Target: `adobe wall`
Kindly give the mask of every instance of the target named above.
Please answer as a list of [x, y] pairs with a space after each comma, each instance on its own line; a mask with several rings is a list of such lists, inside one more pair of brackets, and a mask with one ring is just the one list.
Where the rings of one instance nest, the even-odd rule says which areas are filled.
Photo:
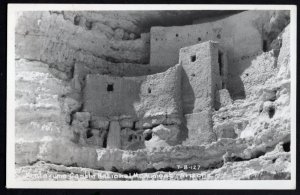
[[150, 64], [156, 66], [165, 66], [169, 67], [178, 63], [178, 55], [180, 48], [210, 40], [217, 41], [222, 45], [227, 52], [228, 60], [228, 77], [230, 77], [228, 85], [229, 90], [232, 96], [242, 96], [244, 92], [242, 82], [238, 76], [249, 66], [252, 59], [262, 52], [263, 46], [263, 40], [262, 31], [265, 23], [270, 19], [271, 11], [246, 11], [217, 21], [205, 23], [184, 26], [162, 27], [151, 27], [151, 41]]
[[129, 116], [133, 118], [139, 119], [152, 117], [160, 115], [164, 116], [169, 115], [181, 117], [181, 99], [180, 94], [181, 70], [181, 66], [176, 66], [169, 69], [165, 72], [146, 76], [134, 77], [116, 77], [112, 76], [91, 74], [87, 75], [84, 91], [84, 111], [90, 112], [93, 115], [104, 117], [119, 116]]
[[212, 113], [211, 115], [212, 110], [217, 109], [215, 94], [222, 88], [226, 87], [227, 69], [226, 58], [226, 54], [217, 42], [209, 41], [180, 49], [179, 58], [179, 63], [183, 66], [182, 77], [182, 100], [183, 112], [185, 119], [185, 125], [188, 130], [188, 136], [183, 145], [200, 145], [206, 143], [210, 143], [216, 140], [215, 134], [213, 132], [212, 119], [211, 121]]
[[140, 64], [124, 63], [110, 63], [106, 61], [102, 61], [102, 62], [98, 64], [95, 66], [91, 66], [88, 64], [81, 62], [76, 62], [74, 65], [73, 77], [72, 80], [73, 84], [73, 88], [77, 90], [81, 90], [83, 88], [86, 75], [91, 74], [96, 74], [107, 75], [123, 77], [125, 76], [128, 77], [145, 76], [146, 75], [155, 74], [160, 72], [164, 72], [164, 71], [169, 68], [164, 67], [152, 66]]
[[134, 108], [132, 107], [134, 102], [138, 100], [140, 91], [139, 89], [141, 84], [142, 78], [138, 78], [126, 79], [120, 77], [116, 77], [105, 75], [89, 74], [86, 78], [86, 82], [84, 90], [84, 110], [92, 113], [93, 115], [106, 117], [111, 116], [118, 116], [122, 114], [135, 115]]
[[184, 145], [199, 145], [211, 143], [211, 142], [216, 141], [216, 136], [212, 129], [213, 124], [212, 119], [212, 114], [210, 110], [206, 110], [198, 113], [188, 114], [185, 115], [187, 130], [188, 128], [188, 139], [183, 142]]
[[[219, 59], [219, 53], [222, 52], [219, 48], [218, 43], [209, 41], [207, 42], [183, 48], [180, 50], [179, 59], [179, 63], [183, 66], [182, 85], [182, 91], [183, 113], [185, 114], [196, 113], [214, 108], [215, 92], [225, 86], [225, 80], [227, 79], [222, 80], [220, 72]], [[225, 79], [226, 77], [226, 65], [224, 65], [221, 71]], [[223, 64], [226, 57], [221, 58]], [[222, 54], [224, 57], [225, 55], [223, 52]]]

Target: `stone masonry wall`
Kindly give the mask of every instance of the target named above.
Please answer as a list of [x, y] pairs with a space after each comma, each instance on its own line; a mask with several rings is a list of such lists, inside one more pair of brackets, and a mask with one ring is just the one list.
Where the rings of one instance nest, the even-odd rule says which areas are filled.
[[214, 97], [215, 91], [222, 88], [222, 80], [219, 72], [218, 55], [218, 44], [210, 41], [207, 42], [180, 49], [180, 63], [183, 67], [182, 86], [183, 94], [182, 92], [183, 112], [185, 114], [196, 113], [205, 110], [209, 110], [214, 108]]
[[171, 115], [181, 117], [181, 99], [180, 94], [181, 70], [181, 66], [175, 66], [165, 72], [152, 75], [137, 77], [115, 77], [104, 75], [87, 75], [86, 80], [86, 85], [84, 91], [84, 111], [90, 112], [94, 115], [104, 117], [124, 115], [139, 119], [160, 116]]
[[226, 57], [223, 50], [219, 47], [219, 43], [208, 41], [203, 43], [198, 44], [180, 49], [180, 54], [179, 61], [183, 68], [182, 85], [182, 93], [183, 111], [185, 118], [185, 125], [188, 130], [188, 136], [184, 144], [189, 145], [200, 145], [205, 143], [209, 143], [216, 140], [216, 136], [213, 132], [213, 126], [211, 118], [212, 116], [212, 110], [216, 109], [215, 93], [225, 86], [226, 76]]
[[217, 21], [199, 24], [183, 26], [163, 27], [151, 27], [151, 41], [150, 64], [157, 66], [172, 66], [178, 63], [178, 55], [180, 48], [210, 40], [217, 41], [222, 45], [227, 52], [228, 56], [228, 69], [230, 80], [229, 78], [228, 89], [233, 97], [242, 97], [245, 95], [241, 79], [239, 77], [242, 72], [250, 65], [252, 59], [262, 52], [263, 48], [263, 33], [262, 33], [264, 26], [270, 19], [272, 12], [270, 11], [246, 11]]
[[142, 65], [127, 63], [110, 63], [106, 61], [102, 61], [100, 66], [90, 66], [90, 65], [83, 62], [76, 62], [74, 65], [74, 69], [73, 76], [72, 80], [74, 89], [79, 90], [80, 90], [84, 87], [85, 79], [86, 75], [91, 74], [96, 74], [107, 75], [123, 77], [125, 76], [128, 77], [143, 76], [157, 73], [162, 72], [164, 72], [167, 68], [163, 67], [153, 66], [151, 67], [146, 65]]

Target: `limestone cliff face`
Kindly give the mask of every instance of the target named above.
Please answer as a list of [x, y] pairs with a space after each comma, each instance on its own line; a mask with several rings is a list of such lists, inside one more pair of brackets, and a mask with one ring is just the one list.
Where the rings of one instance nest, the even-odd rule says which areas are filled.
[[[24, 58], [30, 60], [35, 60], [47, 63], [57, 72], [57, 76], [63, 79], [68, 79], [72, 78], [73, 71], [75, 63], [83, 63], [92, 68], [97, 65], [102, 66], [118, 63], [122, 63], [145, 64], [148, 62], [149, 50], [149, 43], [146, 39], [136, 38], [136, 35], [129, 37], [129, 40], [123, 40], [124, 35], [118, 31], [125, 33], [123, 29], [113, 31], [110, 26], [102, 24], [99, 28], [98, 22], [90, 23], [87, 28], [87, 22], [81, 23], [84, 18], [76, 15], [71, 19], [67, 12], [59, 14], [51, 12], [24, 12], [19, 18], [16, 30], [16, 42], [18, 45], [16, 48], [16, 58]], [[110, 35], [102, 31], [110, 28]]]
[[[290, 138], [290, 39], [289, 26], [283, 25], [287, 22], [286, 14], [274, 16], [273, 23], [279, 24], [269, 26], [269, 49], [257, 55], [239, 77], [246, 95], [245, 98], [233, 101], [225, 89], [219, 92], [219, 98], [223, 100], [219, 110], [212, 110], [211, 118], [215, 142], [194, 146], [185, 145], [177, 141], [176, 136], [182, 136], [181, 120], [168, 115], [161, 118], [135, 122], [126, 118], [113, 118], [120, 121], [111, 123], [105, 119], [92, 116], [83, 110], [83, 92], [86, 75], [93, 73], [120, 76], [137, 76], [160, 72], [162, 78], [165, 74], [162, 69], [149, 70], [150, 44], [150, 25], [160, 25], [155, 14], [143, 18], [138, 14], [109, 14], [90, 12], [25, 12], [20, 15], [16, 29], [16, 109], [16, 164], [32, 166], [17, 168], [17, 175], [23, 179], [30, 179], [20, 173], [31, 168], [71, 172], [83, 172], [87, 168], [117, 171], [121, 174], [129, 171], [150, 172], [168, 169], [179, 175], [178, 165], [198, 165], [202, 168], [198, 170], [206, 179], [290, 179], [290, 154], [289, 150]], [[198, 18], [190, 13], [190, 23], [172, 21], [170, 25], [181, 25], [190, 24]], [[79, 140], [85, 126], [89, 128], [86, 140]], [[127, 135], [126, 139], [115, 140], [116, 136], [121, 137]], [[114, 127], [115, 132], [109, 134], [109, 129]], [[145, 139], [145, 144], [140, 147], [141, 139]], [[36, 161], [45, 161], [51, 164], [41, 164]], [[134, 144], [129, 144], [133, 140]]]
[[[19, 14], [16, 30], [16, 42], [18, 45], [16, 48], [16, 58], [21, 58], [40, 61], [50, 65], [55, 75], [63, 79], [68, 79], [72, 78], [73, 70], [76, 63], [89, 69], [100, 69], [101, 73], [130, 76], [131, 69], [137, 76], [139, 70], [144, 68], [138, 65], [149, 64], [150, 46], [150, 38], [149, 33], [151, 25], [177, 25], [190, 23], [199, 16], [207, 17], [213, 14], [206, 11], [191, 12], [187, 11], [183, 13], [172, 11], [162, 12], [156, 11], [147, 13], [138, 11], [124, 12], [74, 12], [70, 11], [58, 12], [53, 12], [24, 12]], [[233, 11], [221, 12], [214, 14], [221, 16], [236, 13]], [[122, 69], [126, 69], [124, 74]], [[164, 18], [167, 20], [160, 20]]]

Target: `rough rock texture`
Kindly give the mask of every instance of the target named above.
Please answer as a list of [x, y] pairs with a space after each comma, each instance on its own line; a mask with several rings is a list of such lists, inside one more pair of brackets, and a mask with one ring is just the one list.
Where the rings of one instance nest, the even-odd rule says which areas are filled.
[[164, 125], [160, 125], [152, 129], [152, 136], [150, 140], [149, 141], [145, 141], [145, 145], [147, 149], [157, 148], [164, 147], [168, 146], [175, 145], [175, 144], [177, 140], [177, 136], [180, 130], [178, 126], [174, 125], [170, 125], [166, 126]]
[[223, 89], [216, 91], [215, 98], [216, 96], [215, 101], [216, 101], [215, 104], [215, 108], [218, 109], [221, 107], [224, 107], [228, 105], [232, 104], [232, 102], [233, 102], [227, 89]]
[[[189, 123], [189, 117], [197, 116], [197, 112], [182, 118], [172, 114], [157, 115], [164, 105], [177, 103], [163, 95], [162, 99], [152, 98], [160, 103], [152, 112], [140, 114], [145, 117], [140, 121], [132, 120], [126, 116], [100, 117], [86, 111], [83, 106], [84, 100], [82, 92], [87, 86], [85, 76], [92, 73], [119, 76], [127, 76], [148, 75], [148, 72], [136, 67], [147, 67], [149, 53], [147, 49], [150, 37], [146, 35], [139, 35], [145, 28], [139, 27], [139, 23], [126, 22], [129, 18], [123, 18], [124, 22], [116, 23], [117, 19], [101, 15], [90, 12], [80, 14], [55, 12], [24, 12], [18, 21], [16, 32], [16, 109], [16, 148], [15, 152], [16, 162], [16, 176], [22, 180], [35, 180], [34, 174], [39, 173], [39, 171], [61, 175], [83, 174], [86, 170], [95, 174], [102, 173], [123, 175], [127, 173], [138, 172], [140, 176], [147, 175], [139, 172], [155, 172], [149, 175], [168, 174], [165, 170], [171, 170], [175, 179], [188, 172], [199, 173], [201, 177], [187, 179], [290, 179], [290, 61], [290, 37], [289, 26], [282, 29], [287, 20], [279, 14], [274, 16], [274, 20], [267, 34], [276, 34], [276, 38], [269, 38], [274, 41], [269, 51], [261, 52], [248, 61], [239, 78], [243, 88], [236, 89], [245, 91], [245, 98], [240, 100], [230, 100], [226, 89], [211, 91], [220, 95], [219, 108], [211, 110], [211, 121], [193, 120]], [[155, 85], [165, 85], [162, 92], [151, 89], [151, 93], [175, 92], [173, 82], [160, 83], [168, 74], [160, 73], [148, 76]], [[184, 133], [181, 126], [186, 123], [196, 130], [193, 138], [186, 135], [182, 143], [177, 141], [179, 136]], [[45, 178], [44, 180], [91, 180], [83, 178], [57, 178]], [[186, 170], [177, 165], [187, 165], [199, 167], [195, 170]], [[148, 109], [148, 104], [141, 104], [140, 109], [144, 111]], [[135, 75], [129, 75], [132, 70], [138, 70]], [[148, 82], [143, 91], [148, 94]], [[242, 32], [236, 41], [243, 40]], [[248, 45], [239, 51], [241, 55]], [[228, 82], [236, 81], [228, 76]], [[162, 178], [148, 178], [153, 181]], [[93, 180], [108, 180], [102, 178]], [[86, 73], [80, 69], [87, 69]], [[102, 49], [103, 45], [108, 49]]]
[[[204, 18], [213, 15], [223, 16], [234, 13], [237, 11], [218, 12], [218, 14], [207, 11], [186, 12], [170, 11], [138, 12], [140, 11], [122, 12], [88, 12], [56, 11], [42, 12], [37, 11], [33, 12], [22, 12], [19, 16], [16, 31], [16, 41], [19, 45], [16, 49], [16, 57], [31, 60], [36, 60], [44, 62], [50, 65], [55, 71], [55, 75], [63, 79], [68, 79], [72, 78], [74, 65], [79, 64], [84, 70], [107, 74], [131, 76], [145, 75], [150, 70], [140, 65], [149, 63], [149, 51], [150, 37], [142, 33], [149, 32], [151, 26], [164, 24], [167, 21], [167, 25], [180, 25], [192, 21], [200, 16]], [[162, 17], [168, 20], [161, 20]]]
[[40, 62], [33, 62], [21, 59], [23, 60], [16, 60], [16, 90], [15, 94], [16, 102], [16, 138], [25, 139], [29, 138], [33, 140], [37, 140], [47, 135], [57, 136], [60, 137], [64, 129], [68, 129], [68, 126], [65, 121], [66, 114], [62, 108], [64, 106], [70, 110], [77, 109], [78, 105], [74, 99], [68, 98], [64, 98], [66, 93], [67, 95], [71, 90], [70, 86], [65, 82], [54, 77], [50, 72], [48, 65]]
[[[38, 162], [32, 166], [25, 166], [17, 168], [16, 173], [17, 179], [25, 181], [39, 180], [39, 175], [42, 180], [64, 181], [62, 180], [171, 180], [227, 180], [254, 180], [252, 179], [261, 180], [277, 180], [290, 179], [291, 176], [290, 171], [290, 154], [283, 151], [282, 146], [280, 148], [268, 153], [265, 155], [258, 158], [247, 161], [233, 162], [227, 162], [219, 168], [199, 170], [197, 165], [194, 170], [177, 170], [173, 172], [165, 172], [159, 171], [155, 173], [140, 174], [134, 172], [130, 175], [123, 174], [107, 171], [76, 167], [68, 167], [61, 165], [50, 164], [42, 162]], [[51, 175], [45, 178], [41, 177], [46, 174]]]
[[15, 125], [16, 141], [16, 151], [18, 151], [20, 146], [21, 148], [25, 147], [22, 153], [16, 155], [17, 161], [21, 163], [27, 163], [34, 157], [30, 150], [25, 150], [28, 143], [34, 143], [37, 141], [45, 140], [62, 139], [70, 140], [72, 136], [69, 124], [68, 125], [69, 118], [69, 114], [74, 110], [78, 109], [80, 103], [71, 97], [66, 98], [66, 95], [71, 91], [71, 87], [65, 82], [56, 78], [51, 74], [49, 66], [41, 62], [22, 60], [16, 60], [16, 90], [15, 94], [16, 102], [16, 121]]
[[130, 40], [120, 40], [108, 37], [105, 33], [99, 33], [98, 29], [89, 29], [77, 24], [76, 20], [72, 20], [67, 17], [63, 13], [59, 14], [51, 12], [24, 12], [18, 21], [18, 24], [16, 30], [16, 42], [18, 43], [18, 47], [16, 47], [16, 58], [25, 58], [25, 59], [42, 61], [48, 64], [58, 72], [57, 75], [63, 79], [70, 79], [73, 74], [74, 64], [77, 63], [86, 64], [87, 67], [94, 68], [96, 67], [106, 73], [105, 69], [114, 69], [109, 66], [117, 67], [115, 73], [118, 69], [121, 71], [123, 67], [143, 64], [148, 62], [149, 48], [149, 43], [145, 40], [140, 39]]
[[[261, 63], [269, 62], [269, 66], [274, 68], [267, 74], [262, 71], [259, 74], [257, 71], [252, 82], [256, 82], [255, 87], [256, 93], [251, 93], [251, 88], [249, 88], [249, 98], [242, 101], [236, 101], [231, 105], [222, 108], [218, 111], [216, 111], [213, 117], [214, 123], [214, 129], [219, 132], [224, 126], [224, 130], [230, 131], [234, 130], [238, 137], [250, 139], [254, 138], [255, 144], [264, 144], [266, 140], [274, 141], [274, 136], [279, 136], [285, 139], [285, 142], [289, 142], [290, 128], [290, 109], [289, 105], [290, 99], [290, 90], [289, 69], [285, 69], [285, 77], [282, 78], [278, 67], [287, 67], [289, 63], [289, 54], [286, 53], [289, 47], [282, 47], [279, 54], [282, 55], [287, 54], [284, 58], [287, 59], [278, 64], [277, 68], [273, 66], [273, 61], [262, 60], [260, 57], [269, 56], [272, 52], [265, 53], [258, 57], [258, 59], [253, 62], [249, 69], [254, 71], [254, 67]], [[283, 39], [283, 45], [289, 45], [289, 27], [286, 27], [282, 36], [286, 38]], [[268, 79], [263, 77], [264, 75], [268, 75]], [[260, 82], [260, 78], [264, 78], [263, 82]]]

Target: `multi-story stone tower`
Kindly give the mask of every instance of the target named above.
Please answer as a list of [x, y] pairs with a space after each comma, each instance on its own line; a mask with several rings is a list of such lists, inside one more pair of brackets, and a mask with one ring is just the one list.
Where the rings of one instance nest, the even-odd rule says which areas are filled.
[[182, 106], [186, 121], [186, 125], [188, 129], [188, 143], [193, 145], [194, 144], [198, 145], [204, 142], [212, 142], [215, 138], [212, 129], [211, 113], [212, 109], [218, 109], [219, 105], [216, 96], [219, 90], [226, 87], [226, 80], [227, 70], [226, 55], [217, 42], [208, 41], [206, 42], [183, 48], [180, 50], [179, 63], [183, 66], [182, 85]]

